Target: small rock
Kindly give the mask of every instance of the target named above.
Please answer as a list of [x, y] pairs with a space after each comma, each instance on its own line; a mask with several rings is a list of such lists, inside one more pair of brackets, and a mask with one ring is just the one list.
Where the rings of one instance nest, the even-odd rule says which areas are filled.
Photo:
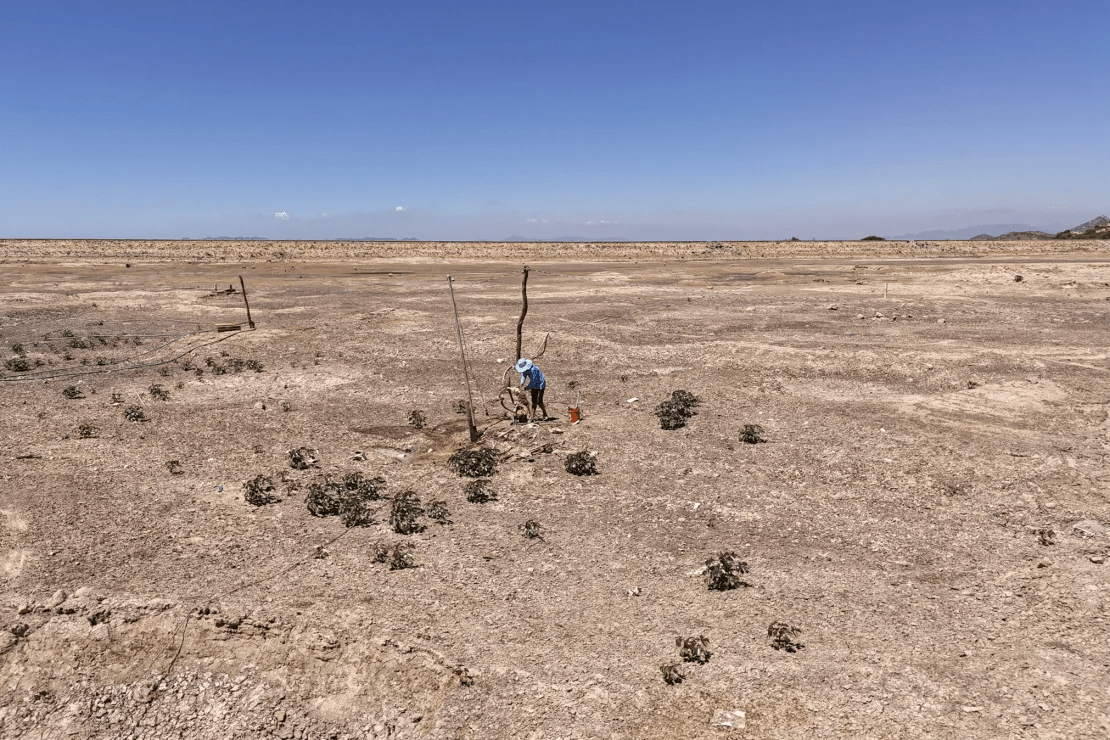
[[881, 312], [876, 312], [874, 316], [874, 318], [878, 318], [879, 319], [884, 318], [884, 314]]
[[865, 318], [866, 317], [862, 314], [857, 314], [856, 318], [861, 320]]
[[636, 587], [627, 590], [627, 596], [638, 596], [642, 593], [640, 587]]
[[746, 728], [746, 714], [744, 710], [733, 710], [717, 710], [714, 714], [710, 724], [715, 727], [733, 730]]
[[834, 304], [827, 307], [827, 310], [834, 311], [838, 310], [838, 306]]
[[63, 590], [56, 591], [47, 604], [48, 607], [55, 608], [62, 605], [67, 599], [67, 593]]
[[1079, 537], [1086, 538], [1091, 538], [1105, 536], [1109, 530], [1106, 526], [1093, 519], [1087, 519], [1076, 522], [1072, 526], [1073, 534]]
[[963, 706], [962, 711], [966, 713], [971, 713], [982, 712], [983, 708], [979, 706]]
[[1103, 564], [1105, 561], [1105, 557], [1101, 555], [1093, 555], [1089, 557], [1090, 562], [1097, 564]]
[[1050, 559], [1041, 559], [1037, 564], [1037, 568], [1045, 568], [1053, 566], [1053, 561]]
[[946, 320], [942, 318], [943, 319], [938, 319], [937, 322], [939, 324], [945, 324], [946, 322]]

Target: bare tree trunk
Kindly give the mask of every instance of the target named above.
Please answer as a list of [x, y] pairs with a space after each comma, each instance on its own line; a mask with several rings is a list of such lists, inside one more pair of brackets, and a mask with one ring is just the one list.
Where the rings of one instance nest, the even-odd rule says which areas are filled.
[[522, 285], [522, 310], [518, 322], [516, 330], [516, 351], [514, 357], [514, 363], [522, 358], [522, 327], [528, 310], [527, 289], [527, 282], [530, 268], [525, 265], [522, 271], [523, 276]]

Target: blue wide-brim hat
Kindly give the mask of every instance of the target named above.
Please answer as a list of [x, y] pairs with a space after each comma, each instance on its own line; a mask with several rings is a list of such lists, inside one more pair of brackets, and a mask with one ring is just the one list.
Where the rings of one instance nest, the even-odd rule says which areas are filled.
[[521, 358], [523, 359], [519, 359], [515, 366], [516, 371], [523, 374], [529, 371], [533, 366], [533, 362], [530, 360]]

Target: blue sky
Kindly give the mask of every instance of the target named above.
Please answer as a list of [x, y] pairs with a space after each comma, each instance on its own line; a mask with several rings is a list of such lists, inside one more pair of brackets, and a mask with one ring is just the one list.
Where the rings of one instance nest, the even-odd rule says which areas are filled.
[[206, 2], [5, 2], [0, 13], [0, 237], [388, 237], [498, 239], [509, 236], [665, 239], [844, 238], [1010, 222], [1061, 229], [1110, 210], [1110, 46], [1105, 36], [1106, 2], [558, 2]]

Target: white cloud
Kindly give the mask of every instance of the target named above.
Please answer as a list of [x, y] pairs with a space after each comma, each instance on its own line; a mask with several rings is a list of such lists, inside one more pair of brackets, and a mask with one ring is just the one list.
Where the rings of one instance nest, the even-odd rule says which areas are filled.
[[287, 221], [290, 219], [290, 215], [286, 212], [282, 211], [283, 212], [277, 212], [274, 214], [274, 218], [280, 220]]
[[402, 206], [397, 206], [395, 209], [395, 211], [400, 211], [404, 210]]

